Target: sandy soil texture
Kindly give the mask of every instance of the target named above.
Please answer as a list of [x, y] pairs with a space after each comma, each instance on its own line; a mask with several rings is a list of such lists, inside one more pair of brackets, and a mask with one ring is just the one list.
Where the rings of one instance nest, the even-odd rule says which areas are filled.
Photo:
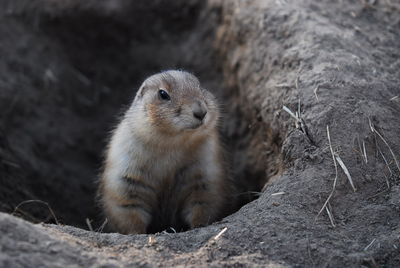
[[[98, 1], [6, 0], [0, 2], [0, 209], [0, 254], [0, 267], [65, 267], [69, 266], [96, 267], [169, 266], [206, 267], [400, 267], [400, 4], [392, 0], [363, 1], [217, 0], [138, 1], [110, 0]], [[120, 114], [127, 108], [142, 80], [150, 74], [172, 68], [181, 68], [195, 73], [206, 87], [216, 94], [223, 106], [224, 116], [221, 132], [231, 157], [232, 174], [239, 190], [240, 205], [235, 213], [212, 225], [184, 232], [129, 236], [102, 232], [103, 218], [95, 201], [96, 178], [102, 163], [102, 153], [108, 137]]]

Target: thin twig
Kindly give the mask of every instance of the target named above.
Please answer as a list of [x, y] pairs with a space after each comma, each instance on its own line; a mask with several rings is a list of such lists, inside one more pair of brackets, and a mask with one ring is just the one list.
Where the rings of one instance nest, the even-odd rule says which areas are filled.
[[366, 151], [365, 142], [364, 139], [362, 143], [363, 145], [363, 152], [365, 160], [366, 165], [368, 162], [367, 154]]
[[318, 217], [322, 212], [325, 208], [332, 197], [336, 187], [338, 176], [338, 167], [336, 161], [334, 152], [332, 147], [330, 135], [329, 128], [328, 124], [327, 127], [327, 135], [330, 149], [331, 153], [335, 168], [335, 175], [334, 182], [332, 188], [332, 190], [322, 207], [318, 213], [316, 217]]
[[336, 227], [335, 222], [334, 224], [334, 219], [332, 214], [328, 208], [328, 206], [325, 207], [325, 208], [331, 223], [332, 227]]
[[351, 186], [352, 186], [354, 193], [356, 190], [356, 189], [353, 182], [352, 178], [347, 168], [342, 160], [339, 155], [336, 154], [336, 157], [335, 157], [340, 166], [343, 170], [347, 177], [349, 181]]
[[389, 150], [392, 155], [392, 156], [399, 171], [400, 173], [400, 166], [396, 157], [394, 153], [391, 148], [387, 142], [379, 132], [375, 129], [376, 134], [381, 138], [384, 143], [385, 143]]
[[285, 110], [288, 114], [289, 112], [289, 115], [295, 119], [295, 120], [299, 122], [300, 120], [288, 107], [284, 106], [283, 105], [283, 110]]
[[41, 200], [27, 200], [18, 204], [15, 208], [12, 214], [13, 214], [17, 211], [18, 211], [21, 206], [30, 203], [38, 203], [46, 205], [55, 221], [58, 226], [59, 224], [59, 223], [55, 214], [51, 208], [48, 203]]
[[363, 150], [361, 145], [359, 136], [357, 134], [357, 143], [359, 148], [359, 152], [363, 161], [365, 162], [365, 156], [363, 154]]
[[101, 233], [108, 222], [108, 219], [106, 218], [103, 223], [96, 231], [100, 233]]
[[388, 169], [390, 173], [390, 175], [393, 175], [393, 173], [391, 169], [389, 164], [384, 155], [380, 149], [380, 147], [378, 150], [380, 153]]
[[374, 238], [364, 249], [364, 251], [367, 251], [373, 244], [376, 240], [376, 238]]
[[391, 148], [387, 142], [380, 133], [376, 130], [371, 121], [368, 117], [370, 126], [372, 132], [377, 134], [385, 144], [388, 148], [390, 152], [391, 153], [397, 167], [400, 173], [400, 164], [399, 164], [395, 155]]
[[301, 116], [301, 102], [299, 97], [298, 104], [298, 117], [300, 120]]
[[311, 138], [308, 132], [308, 129], [306, 125], [304, 120], [301, 117], [300, 102], [300, 98], [299, 100], [298, 107], [298, 111], [295, 113], [294, 113], [287, 107], [283, 105], [282, 109], [286, 111], [292, 117], [296, 120], [295, 124], [296, 128], [301, 130], [306, 136], [309, 140], [311, 144], [314, 144], [314, 142]]
[[[18, 209], [18, 212], [22, 215], [30, 220], [30, 221], [35, 222], [43, 222], [43, 221], [26, 212], [20, 209]], [[15, 215], [14, 211], [12, 214], [13, 215]]]
[[386, 184], [388, 188], [389, 191], [390, 189], [390, 183], [388, 178], [384, 172], [383, 174], [385, 178]]
[[214, 238], [214, 240], [215, 240], [219, 239], [222, 235], [223, 234], [227, 231], [228, 228], [226, 227], [218, 233]]
[[317, 100], [318, 102], [319, 100], [317, 93], [320, 87], [319, 83], [314, 90], [314, 94]]
[[285, 194], [285, 192], [275, 192], [277, 193], [272, 193], [271, 196], [276, 196]]
[[16, 169], [21, 169], [21, 166], [16, 163], [13, 162], [9, 160], [2, 159], [1, 161], [2, 163], [11, 167], [18, 168]]
[[148, 239], [148, 244], [150, 245], [154, 245], [156, 243], [156, 239], [152, 236], [149, 236]]
[[86, 219], [86, 223], [90, 231], [93, 231], [93, 226], [92, 228], [91, 222], [87, 217]]

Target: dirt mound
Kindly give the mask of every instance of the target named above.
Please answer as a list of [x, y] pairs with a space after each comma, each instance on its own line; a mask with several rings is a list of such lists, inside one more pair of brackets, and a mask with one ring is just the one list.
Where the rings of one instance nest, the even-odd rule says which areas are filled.
[[[0, 211], [14, 213], [32, 222], [46, 222], [36, 225], [6, 214], [0, 214], [0, 266], [64, 266], [68, 264], [122, 266], [174, 265], [199, 266], [342, 267], [400, 267], [400, 182], [400, 46], [400, 6], [390, 1], [292, 1], [242, 0], [176, 1], [153, 0], [146, 4], [116, 0], [94, 1], [35, 1], [5, 1], [1, 3], [0, 47]], [[86, 231], [89, 220], [94, 229], [102, 228], [103, 219], [95, 203], [95, 182], [108, 134], [117, 121], [117, 117], [130, 102], [139, 84], [149, 74], [171, 68], [183, 68], [198, 75], [203, 84], [217, 95], [224, 106], [225, 120], [221, 131], [232, 158], [232, 173], [237, 182], [243, 207], [232, 215], [210, 226], [176, 234], [163, 233], [133, 236]], [[56, 220], [43, 201], [48, 204], [56, 215]], [[27, 200], [43, 200], [39, 202], [20, 203]]]

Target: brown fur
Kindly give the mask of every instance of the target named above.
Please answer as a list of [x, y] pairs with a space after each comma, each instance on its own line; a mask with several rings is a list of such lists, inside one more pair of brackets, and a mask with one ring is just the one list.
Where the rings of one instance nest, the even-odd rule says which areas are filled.
[[[227, 177], [218, 135], [217, 126], [219, 112], [213, 96], [201, 88], [197, 78], [185, 72], [177, 71], [168, 71], [150, 77], [143, 83], [131, 107], [114, 133], [107, 154], [104, 171], [99, 189], [100, 196], [105, 213], [115, 230], [124, 233], [140, 233], [160, 231], [170, 227], [180, 230], [202, 226], [209, 224], [225, 215], [232, 200], [232, 186]], [[194, 109], [203, 109], [207, 112], [203, 120], [194, 117]], [[166, 100], [157, 95], [161, 88], [170, 94], [170, 100]]]

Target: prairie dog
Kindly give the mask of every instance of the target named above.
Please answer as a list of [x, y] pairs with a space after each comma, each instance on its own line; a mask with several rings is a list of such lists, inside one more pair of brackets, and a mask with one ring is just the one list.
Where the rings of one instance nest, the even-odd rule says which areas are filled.
[[172, 70], [156, 74], [147, 78], [140, 87], [132, 104], [113, 133], [106, 155], [104, 168], [99, 189], [100, 199], [105, 213], [114, 230], [126, 234], [135, 234], [161, 231], [171, 227], [178, 231], [183, 229], [204, 226], [220, 218], [225, 213], [231, 197], [230, 192], [231, 186], [228, 180], [223, 160], [217, 125], [220, 115], [216, 100], [210, 92], [202, 88], [197, 78], [188, 72]]

